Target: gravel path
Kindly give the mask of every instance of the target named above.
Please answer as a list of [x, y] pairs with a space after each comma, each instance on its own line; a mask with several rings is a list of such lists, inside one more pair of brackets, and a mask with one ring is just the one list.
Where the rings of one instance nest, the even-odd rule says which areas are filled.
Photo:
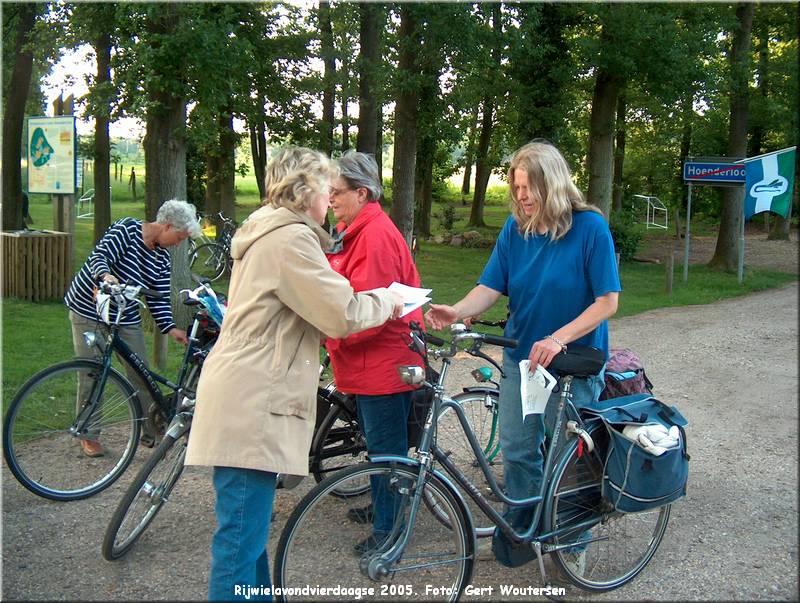
[[[657, 310], [612, 321], [612, 345], [634, 347], [642, 356], [660, 399], [678, 406], [689, 421], [690, 478], [688, 496], [675, 505], [664, 541], [648, 568], [632, 584], [612, 593], [591, 598], [614, 600], [798, 600], [797, 512], [798, 336], [798, 288], [797, 284], [710, 305]], [[214, 524], [213, 496], [208, 469], [188, 468], [170, 502], [131, 553], [124, 560], [110, 564], [101, 558], [100, 545], [108, 521], [125, 489], [150, 451], [141, 449], [134, 464], [115, 486], [91, 499], [70, 503], [54, 503], [34, 496], [20, 486], [3, 464], [2, 600], [188, 600], [204, 598], [208, 576], [210, 540]], [[495, 589], [491, 593], [464, 599], [501, 600], [499, 585], [541, 586], [541, 577], [533, 564], [509, 571], [484, 552], [476, 564], [472, 584]], [[307, 478], [296, 490], [279, 492], [275, 505], [277, 515], [270, 545], [272, 549], [291, 510], [313, 481]], [[455, 387], [471, 383], [467, 373], [476, 363], [459, 362], [449, 381]], [[568, 588], [567, 598], [586, 598], [582, 592]]]

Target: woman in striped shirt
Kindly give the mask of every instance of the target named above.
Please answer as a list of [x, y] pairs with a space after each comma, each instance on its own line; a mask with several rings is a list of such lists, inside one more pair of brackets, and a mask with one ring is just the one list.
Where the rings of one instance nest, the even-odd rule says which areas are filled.
[[[147, 222], [126, 217], [111, 225], [74, 278], [64, 299], [69, 311], [75, 353], [77, 357], [93, 357], [95, 350], [86, 346], [82, 333], [96, 330], [99, 322], [94, 303], [94, 289], [98, 281], [114, 283], [121, 282], [155, 290], [167, 296], [162, 299], [146, 298], [146, 302], [159, 330], [181, 344], [187, 345], [187, 333], [175, 326], [169, 301], [171, 262], [167, 248], [177, 245], [189, 236], [199, 236], [200, 228], [193, 205], [183, 201], [169, 200], [160, 207], [155, 222]], [[138, 305], [130, 304], [120, 318], [120, 338], [146, 363], [146, 351]], [[146, 411], [153, 402], [145, 385], [134, 371], [126, 365], [128, 377], [139, 392], [143, 407]], [[89, 457], [103, 456], [104, 452], [98, 433], [80, 442], [84, 452]], [[155, 429], [146, 421], [142, 443], [152, 447], [155, 442]], [[85, 396], [82, 383], [79, 400]], [[111, 319], [115, 318], [116, 308], [112, 308]]]

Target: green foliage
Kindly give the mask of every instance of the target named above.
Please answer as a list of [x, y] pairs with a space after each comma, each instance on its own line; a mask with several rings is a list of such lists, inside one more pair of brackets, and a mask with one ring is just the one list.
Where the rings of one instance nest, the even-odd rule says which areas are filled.
[[452, 231], [456, 216], [455, 206], [451, 203], [446, 203], [441, 206], [440, 212], [437, 216], [440, 222], [441, 227], [446, 231]]
[[609, 224], [616, 252], [620, 254], [620, 261], [629, 261], [635, 256], [642, 238], [641, 231], [636, 227], [634, 218], [630, 212], [626, 211], [612, 213], [610, 224]]

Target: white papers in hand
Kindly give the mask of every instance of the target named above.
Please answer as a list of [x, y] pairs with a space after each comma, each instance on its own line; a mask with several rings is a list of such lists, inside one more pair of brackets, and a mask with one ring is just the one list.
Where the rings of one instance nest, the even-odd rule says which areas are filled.
[[537, 364], [536, 371], [530, 372], [530, 361], [526, 359], [519, 362], [520, 374], [520, 384], [523, 418], [530, 414], [542, 414], [545, 409], [551, 393], [556, 383], [556, 379], [547, 371], [542, 366]]
[[394, 292], [402, 297], [404, 304], [404, 309], [400, 316], [404, 316], [423, 305], [432, 299], [428, 296], [432, 290], [412, 287], [397, 282], [393, 282], [387, 289]]

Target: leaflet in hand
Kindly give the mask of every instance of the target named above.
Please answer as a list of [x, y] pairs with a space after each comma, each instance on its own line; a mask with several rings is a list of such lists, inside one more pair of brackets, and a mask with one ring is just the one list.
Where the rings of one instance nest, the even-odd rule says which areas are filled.
[[428, 296], [432, 290], [412, 287], [397, 282], [393, 282], [387, 289], [394, 292], [402, 297], [404, 304], [404, 309], [400, 316], [404, 316], [423, 305], [432, 299]]
[[556, 383], [556, 379], [538, 363], [535, 372], [529, 371], [530, 361], [526, 359], [519, 362], [520, 374], [520, 384], [523, 418], [530, 414], [542, 414], [545, 409], [551, 393]]

